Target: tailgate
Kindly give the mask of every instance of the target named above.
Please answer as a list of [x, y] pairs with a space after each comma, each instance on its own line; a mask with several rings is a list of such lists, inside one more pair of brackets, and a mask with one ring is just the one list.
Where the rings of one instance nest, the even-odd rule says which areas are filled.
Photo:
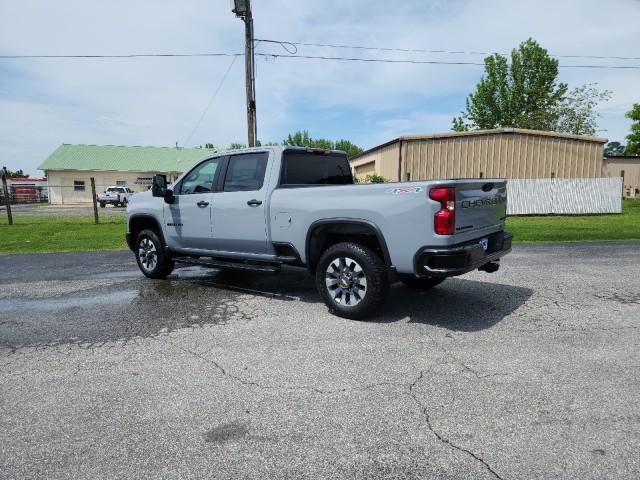
[[466, 241], [490, 233], [504, 229], [504, 221], [506, 217], [507, 196], [505, 180], [480, 179], [476, 180], [464, 181], [456, 185], [455, 189], [456, 195], [455, 222], [455, 243]]

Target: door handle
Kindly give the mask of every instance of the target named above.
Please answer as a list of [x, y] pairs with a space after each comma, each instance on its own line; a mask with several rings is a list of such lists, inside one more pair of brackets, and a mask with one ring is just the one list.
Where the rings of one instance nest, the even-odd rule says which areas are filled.
[[248, 200], [247, 205], [252, 206], [260, 206], [262, 203], [262, 201], [255, 199], [253, 199], [249, 201]]
[[201, 208], [203, 208], [209, 205], [209, 202], [203, 201], [199, 201], [198, 203], [197, 201], [197, 206]]

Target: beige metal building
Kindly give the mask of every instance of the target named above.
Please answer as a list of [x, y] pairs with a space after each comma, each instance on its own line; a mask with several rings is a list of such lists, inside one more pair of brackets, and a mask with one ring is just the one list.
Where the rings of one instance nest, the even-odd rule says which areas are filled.
[[557, 178], [591, 178], [604, 176], [603, 167], [603, 148], [607, 138], [560, 134], [551, 132], [511, 128], [464, 132], [449, 132], [423, 135], [403, 136], [368, 150], [354, 157], [350, 161], [354, 174], [359, 177], [375, 172], [392, 181], [423, 180], [445, 178], [495, 178], [522, 179]]
[[613, 156], [604, 158], [604, 167], [606, 175], [613, 177], [622, 177], [623, 181], [623, 196], [627, 198], [640, 198], [640, 156]]

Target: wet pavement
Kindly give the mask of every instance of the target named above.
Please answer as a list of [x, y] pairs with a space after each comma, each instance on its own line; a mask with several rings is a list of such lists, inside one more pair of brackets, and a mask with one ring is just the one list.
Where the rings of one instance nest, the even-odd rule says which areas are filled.
[[146, 279], [138, 272], [130, 252], [13, 256], [0, 257], [0, 478], [506, 478], [637, 478], [640, 474], [640, 274], [640, 242], [604, 244], [520, 245], [504, 260], [502, 269], [493, 275], [475, 272], [425, 292], [394, 285], [388, 307], [372, 322], [354, 322], [329, 315], [304, 270], [288, 269], [276, 275], [183, 268], [165, 282]]

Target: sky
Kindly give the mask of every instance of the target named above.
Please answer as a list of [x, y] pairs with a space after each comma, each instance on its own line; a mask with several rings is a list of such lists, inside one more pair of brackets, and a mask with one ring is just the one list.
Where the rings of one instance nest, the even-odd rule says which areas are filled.
[[[198, 146], [208, 142], [223, 148], [234, 142], [246, 143], [246, 116], [243, 57], [191, 57], [181, 58], [83, 59], [0, 59], [0, 164], [38, 176], [37, 166], [62, 143], [127, 145]], [[401, 2], [370, 0], [253, 0], [255, 38], [298, 42], [432, 50], [507, 52], [531, 36], [552, 54], [638, 57], [640, 0], [610, 0], [605, 5], [599, 0], [579, 0], [514, 2], [506, 0], [408, 0]], [[451, 130], [451, 120], [464, 108], [465, 99], [482, 75], [483, 66], [345, 62], [262, 56], [256, 58], [257, 129], [261, 141], [282, 141], [291, 131], [308, 130], [313, 137], [350, 140], [367, 149], [401, 135]], [[103, 3], [80, 0], [0, 0], [0, 55], [93, 55], [97, 54], [243, 52], [244, 25], [231, 11], [229, 0], [112, 0]], [[623, 116], [634, 102], [640, 102], [640, 70], [560, 68], [560, 80], [572, 87], [594, 82], [613, 93], [610, 101], [600, 106], [599, 135], [623, 142], [631, 122]], [[483, 55], [471, 54], [418, 53], [297, 46], [299, 55], [476, 62], [482, 63]], [[561, 64], [640, 65], [640, 60], [561, 58]], [[259, 41], [255, 53], [288, 54], [281, 45]], [[228, 69], [229, 73], [199, 125], [198, 122]]]

